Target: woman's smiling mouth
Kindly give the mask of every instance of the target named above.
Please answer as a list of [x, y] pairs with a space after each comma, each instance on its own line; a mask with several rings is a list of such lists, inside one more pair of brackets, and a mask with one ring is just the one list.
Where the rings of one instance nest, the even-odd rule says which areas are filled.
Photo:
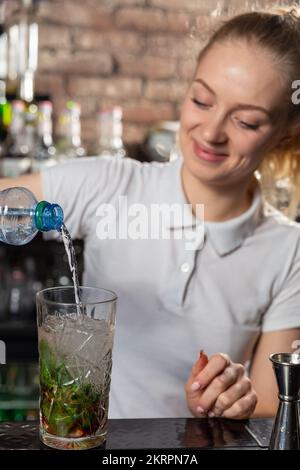
[[193, 150], [196, 156], [201, 159], [207, 161], [211, 162], [215, 162], [217, 163], [222, 161], [228, 158], [228, 154], [225, 154], [215, 153], [210, 150], [209, 150], [194, 140], [193, 141]]

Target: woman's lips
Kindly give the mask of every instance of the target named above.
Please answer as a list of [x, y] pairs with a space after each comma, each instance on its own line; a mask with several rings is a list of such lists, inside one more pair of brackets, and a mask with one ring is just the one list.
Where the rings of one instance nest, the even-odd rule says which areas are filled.
[[228, 155], [224, 154], [218, 154], [207, 151], [199, 145], [196, 141], [193, 141], [193, 148], [194, 152], [197, 157], [210, 162], [220, 162], [228, 158]]

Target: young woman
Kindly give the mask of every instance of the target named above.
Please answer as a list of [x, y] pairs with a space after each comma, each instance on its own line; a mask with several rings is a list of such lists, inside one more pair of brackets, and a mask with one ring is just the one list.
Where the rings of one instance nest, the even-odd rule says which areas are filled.
[[[62, 164], [37, 174], [0, 182], [0, 189], [16, 185], [27, 186], [40, 198], [59, 203], [64, 208], [66, 224], [73, 237], [85, 238], [85, 285], [107, 287], [117, 292], [119, 300], [110, 401], [110, 417], [121, 418], [189, 416], [219, 416], [237, 419], [258, 415], [273, 415], [277, 407], [277, 392], [269, 357], [270, 352], [291, 351], [293, 342], [300, 338], [300, 231], [298, 226], [264, 203], [254, 172], [263, 165], [269, 168], [299, 168], [296, 152], [300, 120], [300, 109], [292, 101], [292, 82], [300, 78], [300, 21], [294, 10], [277, 14], [254, 12], [238, 16], [230, 20], [216, 32], [200, 55], [195, 73], [182, 108], [180, 136], [180, 158], [167, 164], [142, 164], [129, 159], [87, 158]], [[99, 222], [105, 204], [112, 204], [120, 221], [136, 214], [138, 204], [149, 210], [156, 205], [186, 204], [190, 203], [195, 215], [197, 204], [204, 204], [204, 243], [198, 240], [193, 249], [187, 249], [186, 241], [191, 236], [194, 222], [170, 220], [168, 228], [169, 237], [140, 239], [122, 234], [105, 238]], [[206, 351], [197, 362], [192, 366], [201, 348]]]

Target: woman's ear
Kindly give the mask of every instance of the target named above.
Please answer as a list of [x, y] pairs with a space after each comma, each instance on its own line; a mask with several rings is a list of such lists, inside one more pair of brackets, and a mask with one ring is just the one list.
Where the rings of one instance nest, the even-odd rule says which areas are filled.
[[291, 140], [292, 140], [292, 135], [290, 134], [283, 136], [280, 141], [280, 143], [285, 143]]
[[296, 122], [295, 122], [291, 125], [289, 130], [288, 133], [290, 137], [290, 139], [292, 139], [298, 135], [299, 137], [300, 133], [300, 122], [298, 121]]
[[300, 133], [300, 123], [298, 122], [290, 126], [287, 133], [284, 134], [279, 141], [279, 145], [284, 145], [293, 140], [298, 134], [299, 137]]
[[290, 134], [284, 134], [286, 135], [282, 136], [278, 143], [278, 147], [283, 147], [287, 144], [292, 140], [293, 136], [289, 133]]

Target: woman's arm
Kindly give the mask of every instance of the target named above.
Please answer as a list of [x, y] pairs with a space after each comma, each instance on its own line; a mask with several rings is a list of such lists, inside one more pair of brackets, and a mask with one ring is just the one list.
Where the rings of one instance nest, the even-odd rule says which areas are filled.
[[30, 190], [35, 196], [38, 201], [43, 200], [42, 178], [40, 173], [31, 173], [33, 174], [24, 175], [14, 178], [0, 178], [0, 191], [12, 187], [24, 187]]
[[276, 352], [292, 352], [293, 350], [292, 344], [296, 340], [300, 340], [300, 328], [295, 329], [283, 330], [280, 331], [268, 332], [262, 334], [257, 345], [252, 364], [250, 373], [250, 377], [253, 387], [257, 393], [258, 398], [258, 402], [255, 410], [253, 416], [275, 416], [278, 407], [277, 386], [269, 355]]

